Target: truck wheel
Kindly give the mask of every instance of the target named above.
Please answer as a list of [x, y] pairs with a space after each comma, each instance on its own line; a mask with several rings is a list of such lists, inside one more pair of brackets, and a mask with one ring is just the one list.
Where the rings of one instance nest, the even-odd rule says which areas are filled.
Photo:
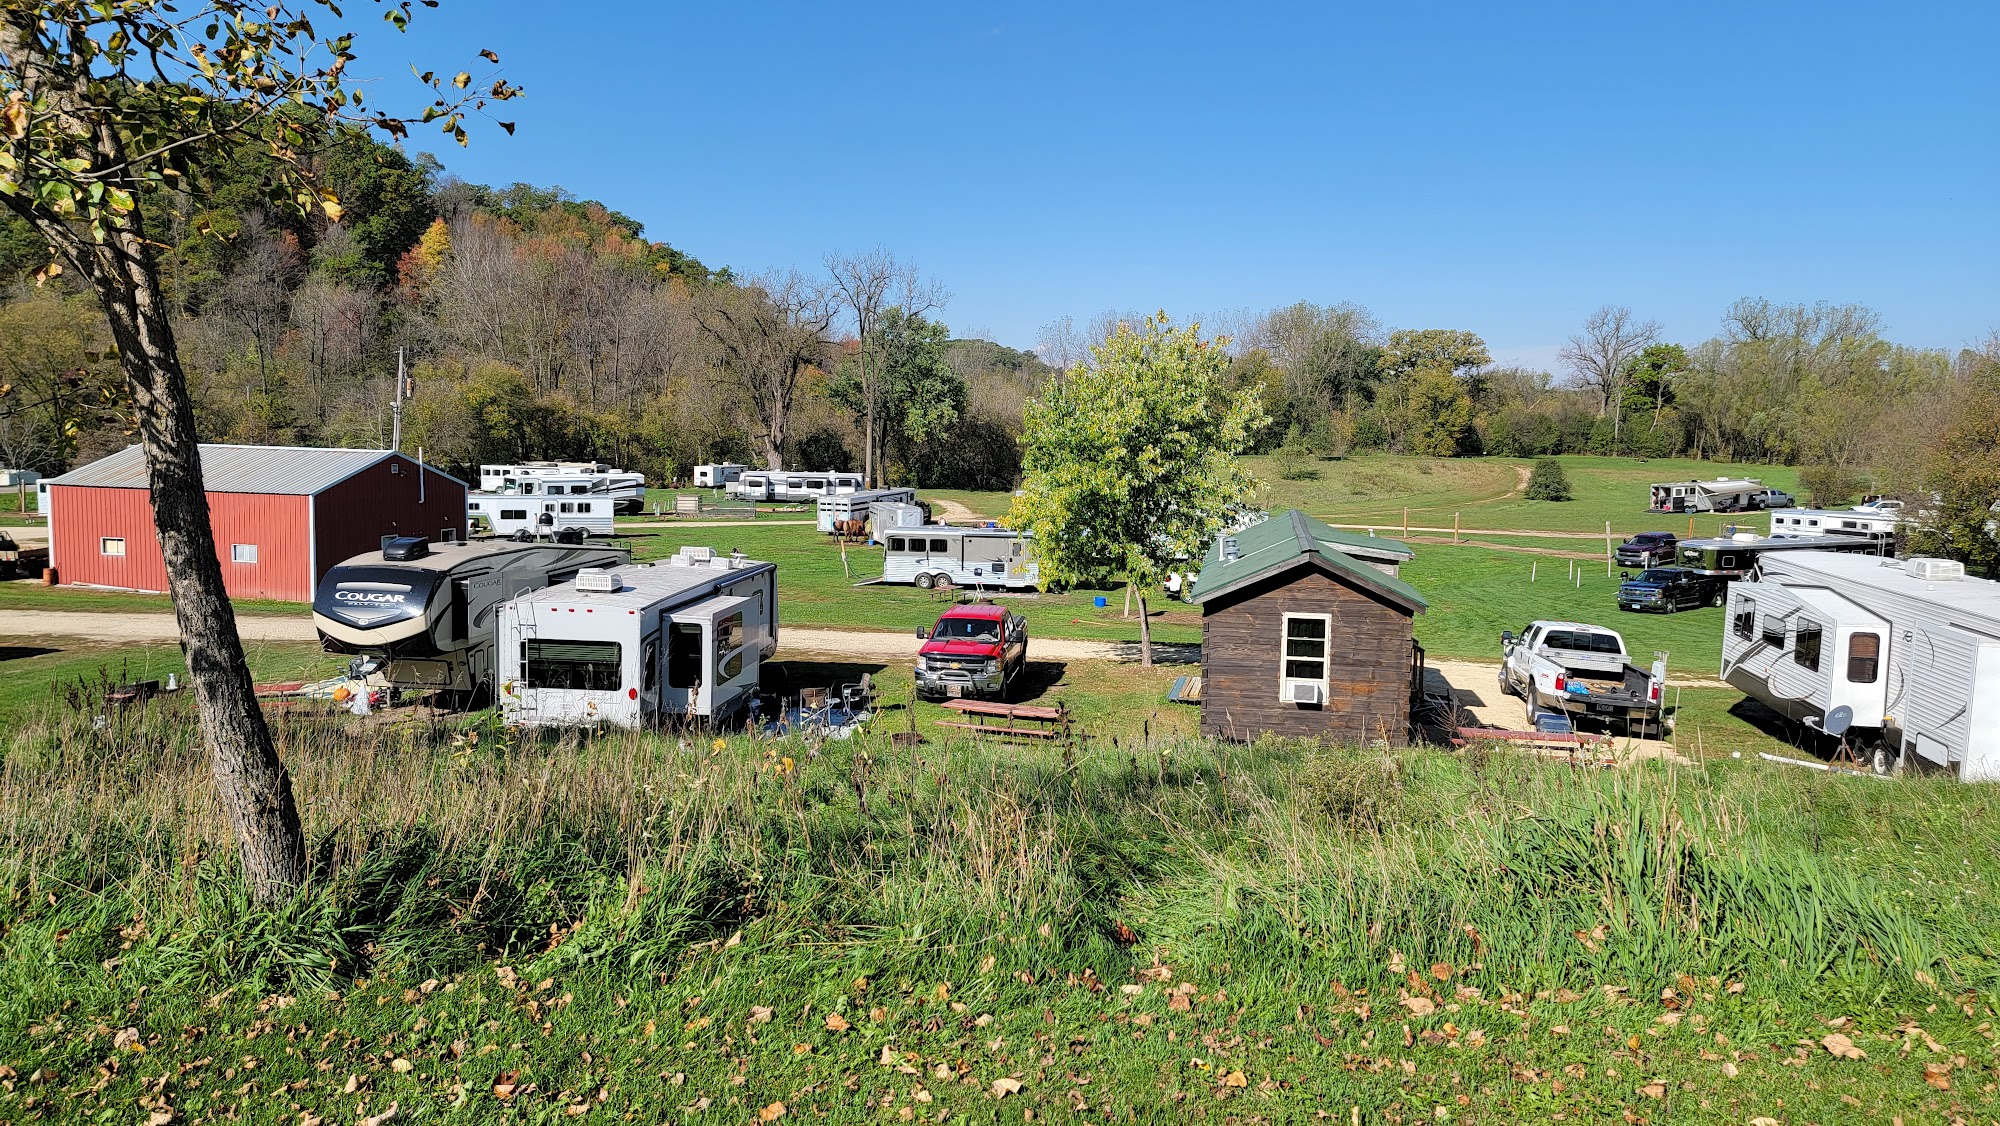
[[1512, 684], [1507, 677], [1503, 668], [1498, 677], [1499, 689], [1503, 695], [1518, 695]]
[[1726, 603], [1726, 591], [1718, 590], [1711, 595], [1708, 604], [1711, 608], [1722, 608]]
[[1536, 726], [1536, 721], [1541, 710], [1539, 706], [1538, 694], [1535, 689], [1529, 688], [1525, 697], [1525, 711], [1527, 730], [1533, 730]]
[[928, 573], [920, 573], [914, 580], [916, 586], [921, 589], [929, 590], [934, 588], [936, 584], [935, 577]]

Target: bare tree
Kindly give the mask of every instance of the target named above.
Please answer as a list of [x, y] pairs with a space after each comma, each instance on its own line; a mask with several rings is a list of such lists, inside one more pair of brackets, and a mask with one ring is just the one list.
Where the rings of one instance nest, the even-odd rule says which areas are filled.
[[1617, 416], [1618, 394], [1628, 362], [1658, 340], [1661, 328], [1655, 321], [1638, 322], [1629, 307], [1608, 305], [1599, 308], [1588, 317], [1582, 332], [1570, 338], [1560, 351], [1559, 357], [1580, 385], [1594, 392], [1600, 400], [1599, 415], [1613, 414], [1615, 427], [1620, 420]]
[[794, 271], [765, 278], [743, 287], [716, 285], [705, 288], [694, 301], [694, 317], [715, 350], [716, 365], [742, 394], [754, 413], [768, 468], [780, 469], [787, 428], [803, 375], [826, 360], [830, 350], [827, 337], [839, 299], [818, 284]]
[[938, 281], [924, 278], [914, 265], [899, 262], [891, 252], [881, 247], [855, 255], [828, 254], [825, 263], [837, 300], [851, 320], [859, 347], [857, 354], [863, 402], [863, 476], [870, 484], [881, 484], [883, 435], [880, 423], [882, 388], [869, 362], [874, 336], [883, 314], [890, 308], [900, 308], [909, 315], [922, 316], [942, 308], [951, 296]]

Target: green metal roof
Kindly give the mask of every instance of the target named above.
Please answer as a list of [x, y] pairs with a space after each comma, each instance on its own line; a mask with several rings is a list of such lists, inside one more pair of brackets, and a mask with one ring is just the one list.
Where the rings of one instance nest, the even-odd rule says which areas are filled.
[[1429, 603], [1409, 584], [1347, 554], [1349, 548], [1376, 557], [1414, 558], [1414, 553], [1400, 541], [1339, 531], [1294, 509], [1233, 534], [1238, 557], [1224, 562], [1219, 541], [1212, 545], [1192, 592], [1197, 604], [1310, 559], [1319, 562], [1383, 596], [1421, 613]]

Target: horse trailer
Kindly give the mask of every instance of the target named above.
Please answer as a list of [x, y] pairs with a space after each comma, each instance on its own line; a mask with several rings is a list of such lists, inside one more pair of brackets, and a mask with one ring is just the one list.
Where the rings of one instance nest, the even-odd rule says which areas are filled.
[[1786, 508], [1772, 510], [1770, 534], [1775, 537], [1788, 537], [1833, 535], [1886, 540], [1894, 536], [1901, 521], [1900, 513], [1858, 509], [1830, 510]]
[[1749, 575], [1762, 559], [1778, 554], [1805, 552], [1834, 552], [1881, 556], [1894, 555], [1893, 546], [1885, 540], [1838, 535], [1764, 536], [1746, 532], [1735, 532], [1724, 537], [1680, 541], [1676, 546], [1678, 565], [1699, 574], [1733, 580]]
[[749, 468], [745, 465], [732, 463], [700, 464], [694, 467], [692, 477], [693, 488], [722, 489], [738, 481]]
[[467, 494], [467, 515], [472, 523], [484, 523], [492, 535], [532, 539], [547, 537], [578, 541], [587, 536], [609, 536], [615, 531], [614, 502], [601, 496], [554, 491], [560, 484], [559, 478], [546, 494], [540, 492], [497, 494], [477, 492]]
[[1728, 683], [1788, 718], [1855, 746], [1862, 761], [1880, 773], [1915, 765], [1955, 771], [1963, 781], [2000, 781], [2000, 583], [1967, 577], [1958, 562], [1920, 557], [1902, 561], [1843, 553], [1801, 552], [1767, 556], [1750, 580], [1732, 584], [1726, 612], [1721, 675]]
[[923, 525], [894, 529], [887, 535], [882, 583], [912, 584], [924, 590], [942, 586], [1018, 590], [1038, 587], [1040, 569], [1027, 550], [1027, 537], [1007, 529]]
[[915, 489], [905, 488], [869, 490], [865, 489], [821, 496], [816, 503], [818, 530], [830, 535], [841, 530], [843, 525], [851, 526], [857, 521], [872, 525], [877, 517], [875, 505], [916, 506]]
[[600, 462], [553, 461], [480, 466], [478, 491], [509, 495], [589, 495], [610, 500], [616, 513], [635, 514], [643, 511], [646, 487], [644, 475], [619, 470]]
[[746, 472], [728, 488], [731, 493], [751, 502], [810, 502], [824, 495], [858, 491], [864, 487], [863, 477], [857, 473], [813, 471], [752, 470]]
[[314, 622], [323, 650], [373, 660], [377, 667], [366, 677], [371, 683], [413, 691], [449, 691], [473, 697], [489, 686], [493, 669], [496, 607], [523, 592], [569, 581], [580, 569], [617, 567], [630, 563], [627, 548], [523, 543], [495, 540], [435, 544], [419, 536], [388, 541], [381, 550], [352, 557], [331, 569], [321, 581], [313, 603]]
[[587, 726], [603, 723], [632, 729], [699, 720], [718, 725], [744, 712], [758, 688], [763, 664], [775, 654], [778, 623], [774, 564], [687, 546], [660, 564], [580, 571], [572, 582], [527, 593], [501, 607], [498, 628], [500, 707], [505, 722], [530, 726]]

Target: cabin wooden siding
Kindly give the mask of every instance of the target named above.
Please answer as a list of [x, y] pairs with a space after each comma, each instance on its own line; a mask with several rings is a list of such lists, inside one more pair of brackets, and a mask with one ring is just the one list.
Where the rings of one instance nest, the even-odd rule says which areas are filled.
[[[1412, 613], [1339, 577], [1308, 559], [1204, 606], [1203, 641], [1202, 732], [1220, 738], [1246, 742], [1266, 733], [1360, 743], [1383, 739], [1397, 745], [1406, 742], [1414, 652]], [[1285, 613], [1330, 614], [1328, 700], [1318, 707], [1283, 702], [1280, 694]]]

